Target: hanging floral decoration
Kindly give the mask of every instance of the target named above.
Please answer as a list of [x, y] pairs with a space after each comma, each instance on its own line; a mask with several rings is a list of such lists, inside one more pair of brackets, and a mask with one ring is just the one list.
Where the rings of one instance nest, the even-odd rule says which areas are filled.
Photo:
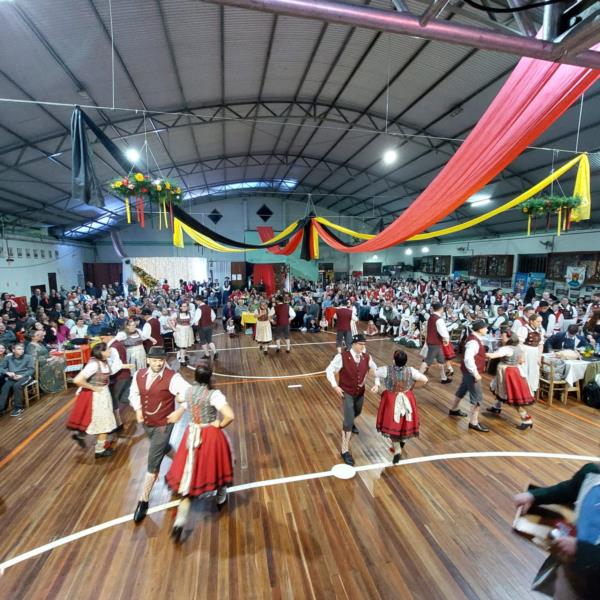
[[141, 228], [145, 225], [144, 206], [145, 201], [150, 202], [155, 202], [159, 209], [159, 229], [165, 228], [172, 227], [173, 219], [172, 206], [182, 204], [182, 190], [174, 181], [162, 178], [153, 180], [140, 172], [136, 172], [125, 177], [114, 180], [110, 183], [113, 193], [124, 200], [126, 211], [127, 222], [131, 224], [131, 200], [135, 199], [136, 216]]
[[143, 269], [136, 265], [132, 265], [132, 270], [139, 278], [146, 287], [150, 289], [157, 287], [159, 285], [159, 281]]
[[581, 198], [577, 196], [551, 196], [535, 197], [522, 203], [520, 207], [522, 212], [528, 216], [528, 225], [527, 234], [531, 235], [532, 223], [535, 231], [537, 217], [546, 216], [546, 230], [550, 229], [551, 218], [554, 213], [557, 217], [557, 235], [561, 235], [561, 231], [569, 230], [571, 226], [571, 219], [572, 211], [580, 206], [582, 202]]

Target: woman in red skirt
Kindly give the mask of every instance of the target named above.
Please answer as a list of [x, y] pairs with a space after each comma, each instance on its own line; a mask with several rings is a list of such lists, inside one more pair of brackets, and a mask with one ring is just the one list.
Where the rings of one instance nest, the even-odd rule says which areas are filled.
[[488, 412], [498, 415], [501, 413], [503, 402], [515, 407], [519, 414], [521, 421], [517, 428], [521, 430], [526, 430], [533, 427], [532, 418], [524, 407], [534, 403], [535, 400], [523, 371], [526, 358], [525, 352], [521, 347], [517, 334], [508, 331], [501, 334], [503, 345], [495, 352], [485, 354], [489, 358], [501, 358], [496, 375], [490, 386], [497, 399], [495, 406], [488, 408]]
[[[112, 450], [106, 446], [108, 434], [117, 428], [112, 405], [112, 399], [109, 389], [109, 380], [111, 373], [111, 366], [108, 362], [110, 351], [105, 342], [99, 342], [93, 348], [90, 360], [73, 381], [78, 388], [74, 405], [66, 427], [75, 431], [72, 437], [82, 449], [86, 449], [85, 434], [96, 435], [95, 457], [100, 458], [112, 455]], [[116, 370], [124, 366], [122, 365], [115, 365]]]
[[178, 508], [177, 514], [172, 530], [172, 537], [177, 543], [180, 539], [188, 516], [192, 498], [216, 496], [217, 508], [221, 509], [227, 500], [227, 487], [233, 482], [233, 471], [230, 444], [223, 430], [234, 420], [234, 414], [225, 397], [219, 390], [212, 389], [211, 384], [212, 369], [206, 366], [199, 366], [195, 372], [195, 383], [190, 391], [190, 396], [187, 400], [191, 418], [166, 478], [168, 486], [183, 498]]
[[414, 368], [406, 366], [407, 360], [407, 354], [401, 350], [396, 350], [394, 354], [394, 365], [381, 367], [376, 370], [376, 376], [384, 380], [385, 389], [382, 394], [378, 411], [376, 425], [377, 430], [392, 442], [393, 464], [397, 464], [401, 458], [402, 449], [407, 439], [419, 436], [419, 417], [417, 405], [412, 389], [419, 383], [425, 385], [428, 381], [427, 377]]

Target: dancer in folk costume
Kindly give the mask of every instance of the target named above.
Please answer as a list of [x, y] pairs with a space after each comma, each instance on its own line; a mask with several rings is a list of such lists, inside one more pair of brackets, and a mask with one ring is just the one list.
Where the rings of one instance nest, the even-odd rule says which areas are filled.
[[194, 317], [194, 325], [197, 326], [199, 339], [205, 358], [217, 359], [218, 355], [215, 345], [212, 340], [213, 328], [213, 323], [216, 319], [216, 315], [213, 309], [200, 298]]
[[346, 306], [337, 308], [334, 314], [334, 318], [336, 322], [336, 342], [337, 352], [341, 353], [344, 345], [347, 352], [350, 349], [353, 343], [352, 322], [357, 320], [356, 310], [352, 306], [350, 301], [346, 301]]
[[[472, 332], [466, 340], [464, 355], [461, 365], [461, 369], [463, 376], [462, 381], [456, 392], [453, 404], [449, 411], [450, 417], [464, 417], [469, 416], [469, 428], [481, 432], [490, 432], [487, 427], [479, 423], [480, 406], [483, 401], [483, 392], [481, 384], [482, 374], [485, 370], [486, 350], [480, 339], [487, 333], [487, 323], [483, 320], [478, 320], [472, 323]], [[461, 400], [468, 392], [471, 406], [469, 414], [459, 409]]]
[[408, 355], [402, 350], [396, 350], [394, 354], [394, 364], [390, 366], [378, 367], [375, 373], [378, 377], [383, 378], [385, 389], [382, 394], [378, 411], [376, 425], [377, 430], [392, 441], [393, 459], [393, 464], [397, 464], [401, 458], [402, 449], [407, 439], [418, 436], [420, 423], [418, 409], [412, 389], [419, 383], [425, 385], [428, 381], [427, 377], [414, 368], [406, 366]]
[[174, 330], [174, 341], [178, 349], [177, 355], [180, 365], [184, 365], [187, 359], [186, 350], [194, 345], [195, 340], [192, 325], [192, 317], [189, 308], [189, 304], [183, 301], [175, 318], [171, 320], [171, 324]]
[[272, 341], [272, 329], [270, 320], [275, 313], [273, 309], [269, 309], [265, 301], [260, 301], [259, 306], [254, 312], [257, 321], [256, 326], [255, 340], [259, 345], [259, 349], [263, 351], [266, 356], [268, 353], [268, 346]]
[[192, 499], [216, 496], [217, 505], [220, 510], [227, 501], [227, 487], [233, 482], [233, 470], [230, 444], [223, 430], [234, 420], [234, 413], [221, 392], [212, 388], [211, 383], [212, 370], [206, 366], [199, 366], [195, 372], [195, 382], [187, 396], [187, 404], [192, 416], [165, 480], [170, 489], [183, 497], [171, 533], [174, 540], [179, 541], [187, 519]]
[[283, 296], [278, 296], [274, 308], [274, 317], [275, 321], [274, 334], [277, 346], [277, 352], [280, 352], [281, 342], [283, 339], [286, 344], [286, 352], [290, 353], [291, 349], [290, 338], [290, 321], [296, 317], [296, 313], [290, 305], [284, 302]]
[[125, 326], [124, 331], [117, 333], [115, 340], [122, 342], [126, 349], [127, 359], [127, 363], [134, 365], [134, 371], [145, 368], [146, 366], [146, 352], [144, 345], [145, 339], [141, 331], [137, 327], [137, 322], [133, 319], [129, 319]]
[[516, 334], [509, 331], [501, 334], [503, 345], [495, 352], [485, 354], [489, 359], [500, 358], [495, 378], [490, 386], [497, 399], [496, 404], [486, 410], [491, 413], [497, 415], [501, 413], [503, 402], [516, 408], [522, 421], [516, 427], [522, 431], [533, 427], [532, 418], [524, 407], [533, 404], [535, 400], [524, 375], [525, 357], [525, 352]]
[[[132, 407], [135, 411], [138, 423], [142, 423], [150, 442], [148, 453], [147, 469], [142, 494], [134, 514], [134, 520], [137, 524], [144, 519], [148, 510], [150, 493], [159, 473], [162, 459], [172, 451], [169, 441], [174, 424], [179, 421], [185, 409], [185, 397], [191, 387], [180, 374], [173, 371], [166, 364], [166, 354], [163, 347], [153, 346], [148, 353], [148, 368], [138, 371], [132, 381], [129, 399]], [[176, 400], [183, 405], [176, 408]]]
[[532, 313], [529, 318], [527, 325], [518, 329], [517, 335], [522, 344], [525, 355], [525, 371], [529, 387], [534, 395], [539, 387], [539, 373], [545, 338], [542, 323], [542, 316], [538, 313]]
[[[442, 319], [443, 306], [438, 302], [433, 302], [431, 306], [431, 314], [427, 322], [426, 329], [426, 336], [427, 352], [421, 365], [420, 370], [424, 375], [435, 360], [440, 364], [441, 376], [441, 384], [447, 384], [453, 381], [446, 375], [446, 359], [444, 355], [444, 347], [450, 345], [449, 335], [443, 317]], [[448, 366], [448, 374], [451, 378], [454, 373], [452, 367]]]
[[116, 429], [117, 425], [113, 411], [113, 405], [109, 387], [109, 381], [111, 373], [121, 369], [122, 363], [118, 360], [109, 365], [110, 350], [105, 342], [99, 342], [93, 347], [91, 359], [75, 378], [74, 382], [78, 387], [75, 403], [68, 420], [67, 427], [75, 431], [71, 437], [82, 449], [86, 449], [85, 434], [96, 436], [95, 457], [100, 458], [111, 456], [113, 452], [111, 448], [107, 447], [108, 434]]
[[159, 319], [153, 316], [153, 311], [149, 308], [144, 308], [141, 313], [141, 317], [144, 322], [141, 332], [144, 339], [144, 348], [147, 353], [152, 346], [163, 346], [164, 344], [161, 332], [161, 325]]
[[[346, 464], [353, 466], [354, 460], [350, 450], [350, 442], [353, 433], [358, 435], [359, 431], [354, 422], [356, 417], [361, 415], [364, 399], [366, 376], [370, 370], [375, 377], [375, 384], [371, 390], [374, 394], [378, 391], [379, 379], [376, 374], [377, 367], [371, 356], [365, 351], [366, 341], [364, 334], [353, 335], [351, 348], [337, 354], [326, 369], [327, 379], [336, 392], [343, 401], [343, 418], [341, 456]], [[339, 372], [339, 384], [335, 378], [335, 374]]]

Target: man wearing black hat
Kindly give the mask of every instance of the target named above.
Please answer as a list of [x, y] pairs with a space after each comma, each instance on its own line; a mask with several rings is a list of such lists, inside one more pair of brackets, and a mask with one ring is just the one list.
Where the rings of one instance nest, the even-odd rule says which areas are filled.
[[153, 317], [153, 311], [149, 308], [144, 308], [141, 312], [142, 320], [145, 322], [141, 330], [144, 341], [144, 349], [148, 352], [152, 346], [163, 346], [163, 340], [161, 334], [161, 328], [159, 320], [155, 317]]
[[[134, 515], [134, 520], [137, 524], [145, 518], [148, 509], [150, 493], [159, 473], [161, 462], [171, 449], [169, 442], [173, 426], [181, 417], [185, 408], [185, 397], [191, 387], [180, 374], [173, 371], [166, 364], [166, 353], [162, 346], [152, 346], [147, 355], [148, 368], [138, 370], [133, 379], [129, 397], [130, 404], [136, 413], [137, 422], [142, 423], [150, 442], [147, 471], [142, 494]], [[182, 405], [176, 409], [176, 401]]]
[[[346, 464], [353, 466], [354, 460], [349, 448], [352, 433], [359, 434], [358, 430], [354, 423], [355, 418], [361, 414], [364, 398], [366, 376], [370, 370], [375, 378], [375, 383], [371, 391], [376, 394], [380, 382], [375, 373], [377, 367], [371, 356], [365, 350], [366, 337], [362, 334], [352, 336], [352, 344], [350, 349], [337, 354], [326, 369], [327, 379], [343, 401], [343, 428], [342, 433], [341, 456]], [[335, 373], [339, 373], [339, 384], [335, 377]]]
[[490, 430], [485, 426], [480, 424], [478, 420], [480, 406], [483, 401], [483, 392], [481, 384], [481, 373], [485, 371], [486, 349], [480, 339], [487, 333], [487, 323], [481, 319], [476, 321], [471, 325], [472, 332], [466, 340], [465, 349], [461, 367], [463, 378], [461, 384], [456, 392], [453, 405], [449, 412], [449, 416], [456, 417], [468, 416], [466, 412], [460, 410], [459, 406], [462, 399], [468, 392], [471, 406], [469, 414], [469, 428], [481, 432], [486, 432]]

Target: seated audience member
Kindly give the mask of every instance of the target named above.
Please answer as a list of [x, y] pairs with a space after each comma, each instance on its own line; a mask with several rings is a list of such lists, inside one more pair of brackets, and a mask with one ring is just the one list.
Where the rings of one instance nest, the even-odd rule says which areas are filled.
[[64, 357], [55, 357], [51, 355], [48, 348], [44, 343], [44, 337], [43, 332], [35, 330], [33, 333], [30, 341], [27, 347], [27, 354], [33, 357], [34, 361], [38, 360], [38, 371], [40, 388], [47, 393], [53, 393], [61, 391], [65, 389], [65, 385], [64, 372], [66, 365]]
[[87, 335], [90, 337], [96, 337], [100, 335], [100, 333], [104, 326], [103, 325], [98, 314], [92, 312], [90, 316], [90, 322], [87, 326]]
[[87, 341], [88, 333], [88, 329], [86, 324], [85, 326], [83, 317], [77, 317], [75, 326], [71, 328], [70, 333], [70, 339], [75, 342], [83, 342]]
[[562, 349], [579, 350], [585, 348], [587, 342], [584, 336], [578, 334], [579, 326], [574, 324], [568, 326], [567, 331], [554, 334], [547, 339], [544, 346], [544, 351], [549, 352], [553, 350], [564, 350]]
[[20, 416], [23, 412], [23, 388], [29, 382], [35, 371], [35, 365], [33, 357], [24, 353], [24, 345], [19, 343], [13, 346], [13, 354], [4, 359], [0, 365], [0, 376], [5, 376], [5, 380], [0, 391], [0, 414], [6, 410], [10, 393], [13, 392], [13, 410], [10, 416]]
[[7, 327], [3, 320], [0, 324], [0, 344], [9, 347], [13, 345], [13, 344], [17, 342], [17, 338], [15, 332], [11, 329]]

